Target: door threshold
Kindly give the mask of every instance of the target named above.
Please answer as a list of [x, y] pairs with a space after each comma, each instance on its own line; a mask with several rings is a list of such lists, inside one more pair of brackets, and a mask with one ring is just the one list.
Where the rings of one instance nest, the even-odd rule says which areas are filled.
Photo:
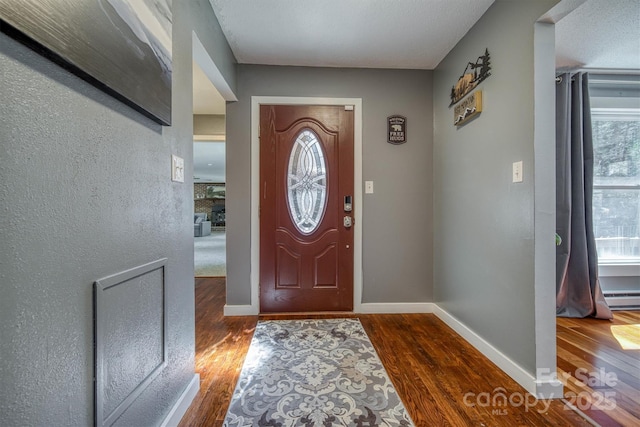
[[352, 311], [318, 311], [316, 312], [286, 312], [264, 313], [259, 313], [259, 319], [274, 318], [290, 317], [297, 318], [335, 318], [346, 317], [353, 318], [358, 316]]

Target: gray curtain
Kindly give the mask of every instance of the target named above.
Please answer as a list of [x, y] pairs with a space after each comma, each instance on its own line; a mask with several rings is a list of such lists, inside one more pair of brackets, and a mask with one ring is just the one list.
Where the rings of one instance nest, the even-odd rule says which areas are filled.
[[563, 242], [556, 250], [556, 314], [562, 317], [586, 317], [591, 316], [604, 319], [613, 319], [612, 314], [603, 296], [598, 277], [598, 262], [592, 220], [593, 168], [593, 153], [590, 105], [587, 73], [569, 74], [560, 75], [556, 87], [556, 229]]

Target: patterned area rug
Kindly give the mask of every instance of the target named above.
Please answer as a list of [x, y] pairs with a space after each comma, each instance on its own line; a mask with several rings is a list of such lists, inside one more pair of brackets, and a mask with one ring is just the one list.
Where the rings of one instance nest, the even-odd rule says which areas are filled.
[[361, 324], [358, 319], [308, 319], [299, 320], [262, 321], [258, 323], [224, 423], [224, 427], [248, 426], [267, 427], [326, 427], [349, 426], [357, 427], [414, 426], [407, 413]]

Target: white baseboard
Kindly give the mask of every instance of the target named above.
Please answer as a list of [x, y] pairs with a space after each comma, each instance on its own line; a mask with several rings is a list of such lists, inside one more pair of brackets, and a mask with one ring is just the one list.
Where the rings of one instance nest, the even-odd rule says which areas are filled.
[[356, 307], [355, 313], [370, 314], [388, 314], [411, 313], [433, 313], [434, 311], [435, 304], [431, 303], [363, 303]]
[[182, 418], [188, 409], [200, 388], [200, 376], [196, 373], [188, 385], [174, 405], [169, 413], [162, 423], [160, 427], [177, 427]]
[[[364, 314], [388, 314], [411, 313], [433, 313], [446, 324], [514, 380], [529, 392], [539, 398], [548, 399], [563, 397], [563, 386], [561, 382], [552, 376], [536, 378], [471, 329], [434, 303], [364, 303], [356, 306], [354, 312]], [[224, 305], [224, 316], [237, 316], [258, 315], [258, 308], [251, 305]]]
[[537, 379], [475, 332], [446, 311], [434, 304], [434, 314], [474, 347], [495, 364], [504, 372], [534, 396], [545, 399], [563, 398], [563, 387], [561, 382], [556, 378], [550, 377], [543, 380]]
[[[408, 313], [433, 313], [435, 305], [432, 303], [367, 303], [356, 306], [354, 313], [371, 314], [385, 314]], [[252, 305], [224, 305], [224, 316], [250, 316], [259, 314], [258, 308]]]
[[224, 307], [224, 316], [249, 316], [258, 315], [259, 311], [257, 306], [249, 305], [230, 305], [226, 304]]
[[564, 397], [564, 386], [561, 381], [555, 376], [551, 378], [546, 378], [543, 380], [539, 379], [535, 381], [535, 396], [539, 399], [559, 399]]

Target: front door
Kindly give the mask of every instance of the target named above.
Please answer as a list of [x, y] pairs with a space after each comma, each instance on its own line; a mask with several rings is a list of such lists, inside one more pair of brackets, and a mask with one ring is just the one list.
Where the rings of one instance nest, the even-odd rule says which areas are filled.
[[260, 312], [353, 311], [353, 227], [354, 149], [353, 110], [343, 106], [306, 106], [260, 105]]

